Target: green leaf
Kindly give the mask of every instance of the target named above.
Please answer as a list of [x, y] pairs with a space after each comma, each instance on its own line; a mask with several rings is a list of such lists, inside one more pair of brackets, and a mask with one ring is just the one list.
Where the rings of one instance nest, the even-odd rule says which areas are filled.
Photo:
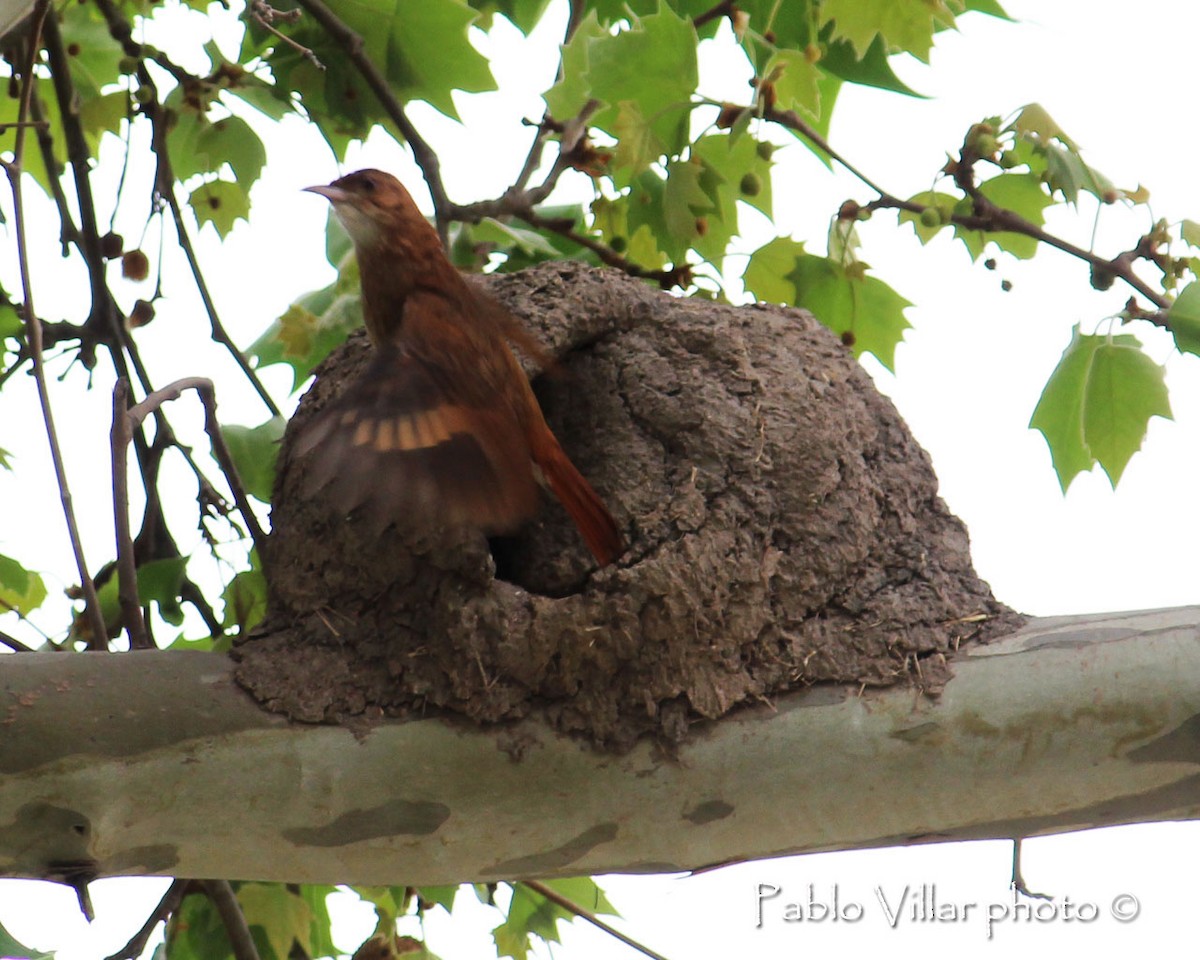
[[[506, 921], [493, 930], [498, 955], [524, 960], [531, 946], [530, 938], [535, 936], [547, 943], [559, 943], [558, 920], [572, 921], [575, 915], [553, 902], [523, 883], [514, 883]], [[617, 915], [615, 910], [594, 881], [587, 877], [544, 881], [545, 885], [585, 909], [595, 914]]]
[[4, 927], [0, 924], [0, 957], [10, 960], [53, 960], [55, 954], [37, 950], [24, 945], [11, 936]]
[[47, 595], [46, 587], [40, 575], [26, 569], [14, 559], [0, 554], [0, 613], [15, 611], [25, 617], [43, 602]]
[[1181, 352], [1189, 352], [1200, 355], [1200, 282], [1192, 282], [1183, 288], [1167, 310], [1168, 326], [1175, 340], [1176, 348]]
[[[1200, 224], [1193, 220], [1187, 219], [1183, 219], [1180, 227], [1181, 237], [1185, 242], [1194, 247], [1200, 247]], [[3, 322], [0, 318], [0, 330], [3, 326]]]
[[120, 46], [110, 33], [106, 23], [94, 5], [70, 4], [61, 8], [60, 30], [73, 82], [81, 102], [85, 103], [100, 96], [101, 88], [117, 81], [119, 74], [119, 62], [124, 54]]
[[802, 51], [784, 49], [776, 52], [768, 62], [763, 72], [764, 77], [773, 78], [777, 107], [784, 110], [796, 110], [811, 117], [820, 116], [820, 84], [821, 70], [816, 64], [810, 63]]
[[4, 448], [0, 447], [0, 469], [12, 470], [12, 453]]
[[866, 52], [877, 37], [882, 38], [890, 51], [900, 50], [911, 53], [923, 62], [928, 62], [936, 26], [940, 23], [953, 25], [954, 17], [947, 7], [922, 0], [826, 0], [821, 9], [821, 16], [828, 21], [833, 21], [835, 36], [847, 39], [861, 55]]
[[201, 892], [193, 892], [184, 897], [179, 908], [171, 917], [166, 926], [164, 956], [173, 960], [229, 960], [230, 954], [228, 936], [219, 915], [207, 896]]
[[1007, 129], [1011, 129], [1025, 136], [1031, 136], [1037, 141], [1046, 143], [1052, 140], [1058, 140], [1069, 148], [1074, 148], [1074, 143], [1060, 126], [1039, 103], [1031, 103], [1022, 108]]
[[238, 183], [220, 180], [215, 180], [201, 185], [191, 192], [189, 200], [200, 226], [211, 221], [219, 236], [223, 238], [229, 234], [237, 220], [248, 220], [250, 209], [249, 197], [245, 189]]
[[600, 24], [595, 10], [590, 10], [567, 44], [561, 45], [561, 74], [557, 82], [542, 95], [551, 115], [562, 122], [577, 115], [591, 96], [591, 86], [588, 78], [589, 52], [592, 43], [607, 37], [609, 33]]
[[[167, 622], [178, 627], [182, 622], [182, 611], [179, 601], [185, 575], [187, 557], [176, 557], [150, 561], [137, 568], [137, 578], [139, 597], [143, 606], [153, 602], [158, 604], [160, 613]], [[117, 582], [115, 576], [111, 582]]]
[[690, 99], [698, 83], [697, 45], [698, 39], [689, 19], [677, 16], [664, 1], [656, 13], [637, 20], [631, 28], [612, 35], [605, 34], [588, 40], [587, 77], [592, 96], [609, 105], [593, 117], [592, 124], [615, 135], [621, 104], [626, 101], [636, 104], [665, 154], [674, 155], [687, 143], [691, 104]]
[[[852, 44], [845, 40], [835, 40], [831, 38], [832, 30], [828, 28], [821, 33], [826, 41], [826, 51], [818, 65], [823, 70], [847, 82], [873, 87], [908, 96], [917, 97], [922, 96], [902, 82], [892, 69], [887, 49], [881, 37], [876, 37], [862, 57], [858, 57]], [[823, 115], [827, 116], [829, 111], [827, 107]]]
[[239, 634], [243, 634], [259, 623], [266, 614], [267, 604], [267, 590], [266, 581], [255, 556], [252, 568], [237, 573], [221, 595], [224, 605], [223, 626], [228, 630], [234, 630]]
[[24, 332], [24, 324], [13, 303], [0, 303], [0, 339], [21, 336]]
[[865, 275], [865, 264], [856, 263], [847, 267], [828, 258], [805, 255], [798, 257], [790, 276], [797, 293], [796, 305], [809, 310], [819, 321], [844, 339], [852, 337], [851, 348], [856, 358], [867, 352], [873, 354], [888, 371], [894, 370], [894, 350], [909, 325], [902, 312], [911, 304], [879, 279]]
[[[1039, 178], [1031, 173], [1005, 173], [984, 182], [979, 188], [981, 193], [999, 207], [1012, 211], [1037, 227], [1044, 223], [1044, 210], [1054, 202], [1046, 193]], [[1039, 240], [1024, 234], [1006, 231], [992, 232], [974, 231], [955, 225], [955, 233], [966, 245], [973, 259], [977, 259], [989, 241], [1020, 259], [1031, 259], [1037, 252]]]
[[1141, 446], [1151, 416], [1172, 417], [1162, 369], [1143, 353], [1140, 342], [1132, 335], [1107, 336], [1083, 335], [1076, 326], [1069, 344], [1044, 389], [1030, 421], [1030, 427], [1041, 431], [1047, 442], [1058, 479], [1064, 494], [1075, 476], [1099, 463], [1115, 488], [1130, 458]]
[[[537, 26], [551, 0], [471, 0], [471, 6], [480, 12], [483, 18], [490, 19], [491, 13], [500, 13], [522, 32], [527, 35]], [[480, 23], [484, 29], [490, 29], [490, 23]]]
[[666, 145], [658, 138], [635, 101], [626, 100], [619, 103], [616, 116], [611, 129], [618, 141], [612, 160], [612, 168], [621, 168], [621, 180], [626, 180], [644, 171], [667, 151]]
[[472, 226], [472, 240], [478, 243], [491, 243], [503, 250], [518, 250], [528, 255], [542, 254], [546, 258], [556, 258], [560, 253], [543, 235], [534, 230], [514, 226], [489, 217]]
[[286, 420], [281, 417], [272, 417], [260, 425], [253, 427], [230, 425], [221, 428], [239, 476], [246, 491], [264, 503], [270, 503], [275, 479], [275, 466], [280, 442], [286, 426]]
[[418, 888], [418, 894], [423, 906], [432, 905], [439, 905], [448, 912], [452, 911], [455, 899], [461, 885], [456, 884], [448, 885], [426, 885]]
[[337, 892], [338, 888], [330, 885], [304, 884], [299, 887], [299, 897], [307, 904], [311, 920], [307, 943], [309, 956], [318, 958], [335, 957], [339, 952], [331, 937], [331, 920], [327, 906], [327, 899], [330, 894]]
[[936, 225], [927, 225], [922, 222], [921, 215], [905, 210], [899, 211], [898, 223], [911, 223], [921, 243], [926, 244], [949, 223], [950, 218], [955, 211], [959, 198], [951, 195], [934, 191], [925, 191], [912, 196], [909, 201], [935, 210], [939, 215], [940, 222]]
[[290, 891], [283, 883], [242, 883], [237, 890], [237, 899], [242, 908], [247, 924], [261, 930], [276, 960], [288, 960], [294, 942], [307, 955], [311, 955], [311, 908], [304, 898]]
[[777, 237], [755, 251], [750, 257], [742, 279], [745, 287], [753, 293], [759, 301], [778, 304], [795, 305], [797, 297], [796, 288], [791, 276], [797, 260], [805, 254], [804, 244], [785, 237]]
[[[259, 176], [266, 159], [265, 147], [246, 121], [236, 116], [225, 117], [213, 122], [193, 109], [183, 109], [177, 116], [175, 125], [167, 138], [168, 152], [174, 174], [180, 181], [196, 174], [221, 172], [224, 165], [228, 164], [239, 184], [247, 192]], [[167, 99], [172, 102], [176, 90]]]

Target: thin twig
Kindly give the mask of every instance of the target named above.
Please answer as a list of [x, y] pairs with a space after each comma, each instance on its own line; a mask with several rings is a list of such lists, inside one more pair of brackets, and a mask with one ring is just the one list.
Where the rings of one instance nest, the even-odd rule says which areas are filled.
[[[90, 650], [104, 649], [107, 639], [105, 626], [94, 584], [91, 578], [75, 516], [63, 458], [54, 422], [42, 353], [42, 335], [41, 324], [34, 305], [25, 226], [21, 166], [24, 153], [26, 126], [21, 126], [16, 130], [13, 160], [4, 164], [12, 192], [19, 267], [24, 302], [23, 307], [27, 342], [64, 515], [81, 583], [85, 604], [85, 612], [91, 635], [86, 643]], [[54, 22], [54, 17], [48, 17], [49, 0], [39, 0], [34, 16], [34, 24], [29, 39], [29, 51], [23, 74], [18, 119], [25, 119], [28, 115], [34, 80], [33, 67], [40, 45], [43, 27]]]
[[144, 924], [122, 948], [107, 957], [106, 960], [134, 960], [141, 955], [145, 947], [158, 925], [174, 914], [179, 907], [191, 881], [187, 879], [174, 879], [158, 904], [151, 913]]
[[149, 414], [157, 410], [165, 402], [176, 399], [186, 390], [192, 389], [197, 392], [205, 411], [205, 428], [211, 442], [214, 456], [225, 475], [236, 504], [243, 517], [260, 558], [265, 563], [266, 549], [266, 537], [252, 509], [217, 420], [215, 390], [211, 380], [199, 377], [181, 378], [156, 391], [137, 404], [129, 408], [126, 415], [131, 429], [140, 425]]
[[[282, 413], [244, 354], [232, 340], [221, 321], [210, 293], [193, 246], [177, 199], [173, 190], [166, 190], [164, 197], [171, 211], [179, 242], [184, 252], [210, 322], [212, 339], [226, 347], [273, 417], [281, 417]], [[160, 156], [160, 162], [164, 162], [164, 158]]]
[[14, 651], [19, 652], [33, 652], [34, 649], [21, 641], [0, 630], [0, 643]]
[[565, 897], [539, 881], [533, 880], [524, 880], [515, 885], [524, 886], [576, 916], [589, 922], [598, 928], [653, 960], [668, 960], [664, 956], [639, 943], [598, 918], [595, 914], [585, 909], [570, 899]]
[[259, 955], [243, 912], [230, 883], [223, 880], [204, 880], [202, 884], [206, 894], [217, 909], [227, 933], [235, 960], [259, 960]]
[[[1120, 279], [1162, 310], [1169, 308], [1170, 300], [1143, 281], [1132, 269], [1132, 258], [1127, 255], [1105, 258], [1049, 233], [1016, 213], [993, 203], [975, 187], [966, 172], [974, 165], [967, 163], [961, 165], [964, 172], [954, 179], [972, 200], [975, 208], [972, 214], [951, 214], [950, 222], [965, 229], [987, 232], [1012, 232], [1022, 234], [1086, 262], [1092, 267]], [[878, 195], [876, 199], [865, 205], [864, 209], [897, 209], [919, 214], [925, 209], [925, 205], [896, 197], [878, 185], [832, 148], [829, 143], [796, 113], [766, 106], [763, 111], [764, 118], [801, 134]], [[1151, 315], [1142, 318], [1163, 325], [1165, 320]]]
[[117, 381], [113, 394], [113, 420], [111, 432], [112, 478], [116, 540], [119, 603], [131, 650], [152, 648], [140, 603], [134, 542], [130, 526], [127, 473], [128, 469], [128, 448], [132, 433], [131, 423], [127, 412], [129, 397], [129, 382], [122, 378]]
[[654, 280], [665, 289], [677, 286], [686, 286], [690, 279], [690, 268], [686, 263], [664, 270], [651, 270], [625, 258], [600, 241], [575, 231], [573, 221], [544, 217], [534, 213], [516, 214], [532, 226], [555, 233], [595, 253], [601, 261], [636, 278]]

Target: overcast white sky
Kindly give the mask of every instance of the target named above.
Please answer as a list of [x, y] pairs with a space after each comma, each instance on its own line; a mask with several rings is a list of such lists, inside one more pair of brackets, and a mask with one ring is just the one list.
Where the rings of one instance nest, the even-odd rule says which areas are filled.
[[[1192, 505], [1200, 426], [1197, 358], [1174, 355], [1164, 334], [1135, 331], [1167, 367], [1175, 421], [1153, 421], [1145, 448], [1131, 463], [1116, 494], [1101, 473], [1080, 477], [1063, 498], [1041, 437], [1025, 427], [1043, 384], [1078, 322], [1090, 333], [1123, 302], [1127, 292], [1090, 293], [1084, 266], [1047, 250], [1025, 265], [1002, 258], [995, 274], [969, 265], [962, 248], [942, 239], [925, 249], [884, 217], [861, 228], [865, 259], [909, 301], [912, 329], [897, 352], [897, 377], [871, 369], [933, 458], [945, 499], [970, 528], [976, 567], [1000, 599], [1038, 616], [1195, 603], [1197, 516]], [[673, 958], [749, 955], [772, 960], [815, 952], [887, 949], [895, 955], [1041, 957], [1076, 951], [1098, 957], [1160, 952], [1193, 939], [1191, 865], [1200, 857], [1200, 827], [1168, 824], [1107, 830], [1032, 841], [1025, 846], [1025, 872], [1031, 886], [1102, 909], [1095, 922], [1002, 921], [989, 941], [984, 921], [889, 926], [874, 888], [894, 902], [906, 885], [935, 884], [940, 902], [1006, 904], [1010, 850], [1001, 842], [823, 855], [744, 865], [690, 878], [611, 878], [605, 884], [632, 934]], [[1040, 101], [1083, 148], [1090, 162], [1121, 186], [1147, 185], [1156, 217], [1200, 219], [1200, 200], [1188, 114], [1200, 7], [1189, 0], [1153, 0], [1135, 7], [1109, 0], [1010, 1], [1014, 25], [971, 16], [937, 42], [931, 70], [902, 59], [896, 68], [928, 101], [848, 89], [839, 103], [831, 138], [836, 147], [894, 193], [904, 196], [928, 188], [933, 174], [973, 121]], [[247, 345], [297, 294], [325, 283], [322, 202], [297, 190], [338, 174], [330, 155], [295, 123], [269, 145], [268, 175], [255, 191], [255, 218], [220, 247], [206, 235], [203, 252], [222, 312], [236, 340]], [[496, 71], [504, 97], [462, 97], [463, 130], [419, 108], [412, 112], [441, 149], [450, 193], [463, 201], [493, 195], [510, 182], [521, 152], [504, 157], [497, 148], [521, 116], [536, 117], [553, 67], [535, 51], [560, 37], [561, 25], [549, 24], [528, 47], [498, 35]], [[162, 881], [113, 880], [94, 885], [98, 922], [89, 931], [78, 917], [70, 893], [47, 886], [0, 881], [0, 921], [24, 941], [82, 960], [103, 956], [124, 942], [161, 890]], [[38, 432], [21, 430], [11, 384], [6, 390], [0, 444], [21, 454], [16, 476], [0, 475], [0, 495], [12, 504], [18, 491], [36, 525], [9, 518], [0, 532], [0, 551], [30, 559], [48, 573], [52, 591], [72, 573]], [[160, 381], [200, 373], [230, 381], [220, 397], [226, 420], [256, 424], [265, 414], [216, 349], [181, 344], [181, 325], [197, 307], [183, 275], [176, 274], [156, 322], [143, 335]], [[871, 196], [847, 177], [832, 178], [799, 146], [778, 151], [774, 186], [779, 230], [818, 243], [841, 200]], [[758, 882], [782, 886], [788, 899], [803, 899], [811, 882], [819, 899], [863, 903], [862, 921], [786, 924], [768, 914], [756, 930], [753, 895]], [[75, 477], [106, 462], [109, 401], [102, 391], [88, 407], [67, 410]], [[106, 557], [111, 535], [105, 482], [90, 499], [77, 488], [92, 556]], [[416, 172], [399, 147], [381, 140], [358, 151], [347, 169], [373, 164], [399, 173], [425, 203]], [[1127, 216], [1106, 208], [1097, 247], [1108, 254], [1127, 248], [1148, 225], [1144, 211]], [[596, 934], [571, 930], [556, 957], [633, 957], [632, 953]], [[40, 313], [81, 316], [82, 288], [62, 280], [39, 298]], [[1087, 246], [1094, 210], [1052, 219], [1050, 227]], [[432, 947], [446, 957], [483, 956], [475, 948], [431, 925]], [[1123, 925], [1108, 914], [1114, 896], [1136, 895], [1141, 915]], [[708, 93], [742, 99], [745, 80], [714, 72]], [[369, 919], [346, 919], [337, 941], [351, 951], [369, 930]], [[39, 277], [66, 277], [51, 251], [36, 264]], [[746, 252], [768, 239], [767, 233], [747, 231]], [[483, 914], [472, 921], [484, 932], [496, 920]]]

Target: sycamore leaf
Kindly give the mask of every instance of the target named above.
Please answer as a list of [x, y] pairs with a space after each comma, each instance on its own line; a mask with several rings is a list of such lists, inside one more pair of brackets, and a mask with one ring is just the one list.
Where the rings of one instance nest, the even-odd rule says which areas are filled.
[[811, 117], [820, 116], [820, 83], [821, 69], [807, 59], [803, 51], [783, 49], [776, 52], [768, 62], [763, 72], [764, 77], [774, 77], [773, 84], [776, 96], [776, 104], [781, 110], [796, 110]]
[[936, 27], [940, 24], [954, 25], [954, 15], [942, 2], [925, 0], [825, 0], [821, 8], [821, 16], [827, 21], [834, 21], [834, 36], [847, 39], [860, 54], [865, 53], [877, 36], [882, 38], [890, 51], [905, 51], [927, 63]]
[[[1180, 227], [1181, 237], [1185, 242], [1194, 247], [1200, 247], [1200, 223], [1189, 219], [1183, 219]], [[0, 331], [3, 327], [3, 321], [0, 319]]]
[[894, 370], [894, 350], [909, 325], [902, 311], [912, 304], [880, 280], [865, 274], [865, 265], [860, 263], [848, 268], [827, 258], [805, 255], [798, 258], [791, 275], [797, 294], [797, 305], [808, 310], [822, 323], [835, 333], [850, 339], [850, 346], [856, 358], [867, 352], [873, 354], [886, 369]]
[[222, 597], [224, 604], [223, 626], [228, 629], [236, 629], [238, 633], [243, 634], [262, 620], [266, 613], [267, 599], [266, 582], [261, 570], [256, 566], [251, 569], [242, 571], [235, 575], [223, 592]]
[[612, 158], [612, 168], [620, 168], [623, 179], [628, 179], [644, 171], [666, 151], [666, 147], [658, 138], [635, 101], [626, 100], [618, 104], [616, 116], [612, 123], [612, 132], [618, 139], [617, 146]]
[[306, 901], [282, 884], [254, 883], [242, 883], [236, 891], [237, 898], [249, 926], [261, 930], [276, 960], [285, 960], [290, 956], [293, 944], [298, 945], [305, 955], [310, 955], [310, 937], [311, 909]]
[[608, 36], [608, 31], [599, 23], [596, 11], [590, 10], [567, 43], [561, 46], [561, 72], [559, 80], [543, 94], [543, 98], [552, 116], [562, 121], [577, 115], [591, 96], [591, 87], [588, 79], [589, 53], [592, 43]]
[[221, 238], [227, 237], [238, 219], [248, 221], [250, 210], [249, 196], [241, 184], [220, 180], [216, 180], [203, 184], [192, 191], [188, 199], [199, 224], [212, 223]]
[[15, 611], [23, 616], [27, 615], [45, 600], [47, 592], [44, 582], [39, 574], [27, 570], [15, 560], [0, 554], [0, 613]]
[[24, 331], [24, 324], [14, 305], [10, 303], [0, 303], [0, 339], [20, 336]]
[[264, 503], [270, 502], [273, 489], [278, 446], [284, 432], [286, 421], [283, 417], [274, 417], [255, 427], [232, 425], [221, 428], [239, 476], [247, 492]]
[[910, 198], [910, 202], [919, 204], [933, 211], [935, 217], [925, 213], [919, 214], [906, 210], [900, 210], [898, 218], [899, 223], [911, 223], [916, 234], [922, 244], [926, 244], [949, 223], [959, 201], [955, 196], [935, 191], [925, 191]]
[[665, 154], [677, 154], [687, 143], [692, 95], [698, 83], [697, 36], [689, 18], [678, 16], [667, 4], [661, 4], [657, 13], [640, 18], [630, 28], [611, 35], [605, 34], [589, 40], [587, 76], [592, 96], [608, 105], [592, 118], [592, 124], [615, 135], [620, 106], [626, 100], [636, 104]]
[[1189, 352], [1200, 355], [1200, 281], [1194, 281], [1183, 288], [1167, 310], [1167, 318], [1168, 326], [1174, 338], [1176, 347], [1180, 352]]
[[[185, 573], [187, 557], [176, 557], [149, 561], [137, 567], [136, 578], [140, 605], [146, 606], [153, 602], [158, 604], [159, 612], [168, 623], [177, 626], [182, 623], [183, 613], [179, 600]], [[115, 574], [96, 590], [103, 621], [110, 627], [120, 622], [119, 576]]]
[[448, 912], [452, 910], [456, 896], [460, 888], [459, 884], [451, 884], [447, 885], [424, 885], [417, 889], [422, 908], [422, 910], [434, 905], [440, 906]]
[[12, 453], [4, 448], [0, 447], [0, 469], [12, 470]]
[[54, 954], [41, 951], [28, 947], [18, 941], [7, 932], [4, 927], [0, 924], [0, 957], [13, 960], [54, 960]]
[[798, 258], [805, 255], [804, 244], [785, 237], [777, 237], [755, 251], [750, 257], [742, 278], [744, 286], [761, 302], [795, 305], [797, 295], [795, 285], [790, 276]]
[[[922, 97], [901, 81], [892, 69], [887, 49], [882, 39], [877, 36], [860, 58], [851, 43], [845, 40], [835, 40], [831, 38], [832, 24], [821, 33], [826, 43], [826, 50], [818, 65], [823, 70], [847, 82], [873, 87], [908, 96]], [[823, 115], [828, 115], [828, 108]]]
[[802, 307], [810, 311], [822, 324], [843, 337], [857, 357], [867, 352], [872, 354], [889, 370], [893, 370], [895, 349], [909, 325], [902, 311], [911, 304], [879, 279], [865, 275], [866, 265], [860, 262], [844, 265], [833, 260], [804, 253], [803, 245], [786, 238], [775, 238], [752, 255], [743, 278], [744, 284], [758, 299]]
[[[219, 173], [224, 165], [228, 164], [239, 184], [246, 192], [258, 178], [266, 159], [265, 149], [260, 139], [244, 119], [234, 116], [225, 117], [213, 122], [194, 110], [184, 109], [176, 115], [175, 125], [167, 139], [168, 152], [174, 174], [180, 181], [201, 173]], [[173, 92], [168, 102], [175, 98]]]
[[1041, 431], [1047, 442], [1058, 479], [1064, 494], [1075, 476], [1099, 463], [1115, 488], [1130, 458], [1141, 446], [1151, 416], [1172, 418], [1162, 368], [1143, 352], [1139, 341], [1131, 335], [1103, 336], [1081, 334], [1077, 325], [1069, 344], [1044, 389], [1030, 421], [1030, 427]]
[[1070, 148], [1074, 148], [1074, 143], [1060, 126], [1040, 104], [1032, 103], [1023, 107], [1007, 128], [1023, 135], [1031, 135], [1037, 140], [1044, 142], [1056, 139]]

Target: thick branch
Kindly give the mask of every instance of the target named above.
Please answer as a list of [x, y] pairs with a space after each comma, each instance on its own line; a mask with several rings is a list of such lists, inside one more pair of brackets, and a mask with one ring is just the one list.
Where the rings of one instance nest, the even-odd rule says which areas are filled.
[[[0, 658], [0, 686], [9, 707], [0, 761], [0, 875], [45, 877], [49, 862], [93, 858], [100, 874], [251, 876], [282, 881], [421, 884], [620, 871], [662, 871], [795, 852], [884, 846], [946, 840], [1033, 836], [1103, 825], [1200, 817], [1200, 785], [1194, 746], [1200, 703], [1200, 607], [1159, 611], [1039, 620], [1004, 640], [964, 652], [954, 663], [956, 675], [938, 701], [898, 688], [864, 698], [842, 688], [816, 687], [706, 726], [671, 759], [646, 742], [624, 757], [601, 754], [553, 734], [536, 719], [500, 728], [482, 728], [431, 718], [358, 729], [296, 725], [262, 711], [234, 685], [229, 662], [218, 655], [151, 651], [91, 657], [34, 653]], [[150, 795], [175, 797], [174, 803], [145, 807]]]

